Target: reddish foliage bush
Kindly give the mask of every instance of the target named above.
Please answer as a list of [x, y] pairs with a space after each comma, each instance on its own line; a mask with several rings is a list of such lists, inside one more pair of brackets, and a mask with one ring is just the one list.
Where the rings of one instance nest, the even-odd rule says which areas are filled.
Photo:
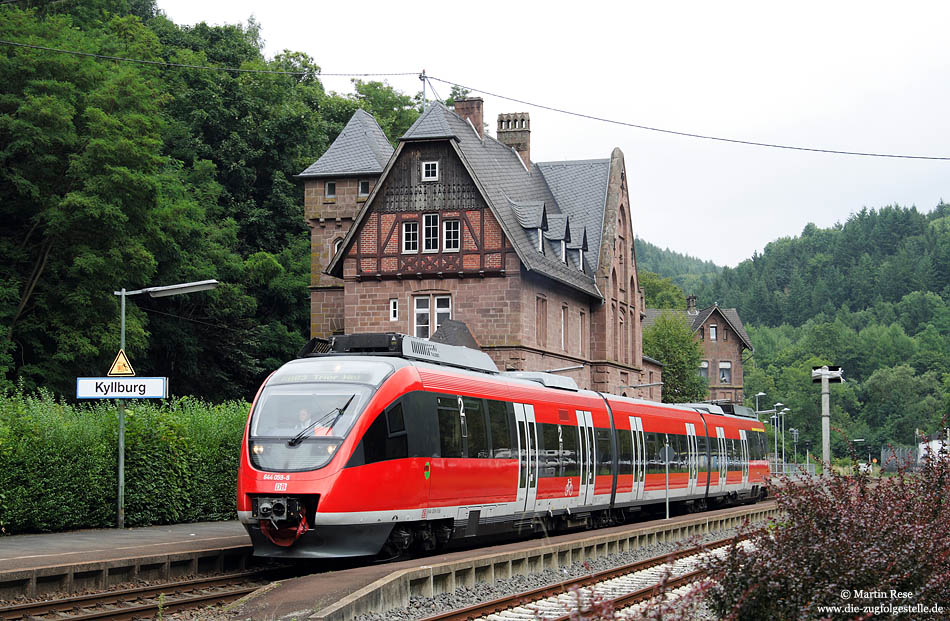
[[[894, 477], [873, 480], [866, 472], [851, 476], [833, 474], [796, 481], [785, 479], [775, 490], [782, 517], [753, 534], [754, 549], [748, 552], [735, 545], [724, 558], [709, 561], [708, 571], [717, 582], [707, 590], [707, 602], [721, 618], [744, 620], [779, 619], [850, 619], [880, 616], [914, 619], [950, 617], [950, 455], [945, 451], [932, 459], [918, 472], [901, 471]], [[933, 612], [934, 606], [943, 606], [942, 613]]]

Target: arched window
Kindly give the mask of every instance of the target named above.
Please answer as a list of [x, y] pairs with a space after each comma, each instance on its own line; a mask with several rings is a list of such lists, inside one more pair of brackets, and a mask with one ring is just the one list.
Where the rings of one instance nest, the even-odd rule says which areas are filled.
[[341, 237], [336, 239], [335, 239], [333, 243], [333, 254], [334, 256], [339, 253], [343, 243], [343, 238]]
[[618, 360], [623, 363], [627, 363], [627, 345], [625, 315], [622, 309], [619, 313], [618, 332]]

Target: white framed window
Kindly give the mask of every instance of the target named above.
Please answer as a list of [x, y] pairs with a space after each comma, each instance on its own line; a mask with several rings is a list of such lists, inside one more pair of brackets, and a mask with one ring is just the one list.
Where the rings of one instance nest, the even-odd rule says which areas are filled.
[[436, 214], [425, 214], [423, 217], [423, 252], [431, 253], [432, 252], [438, 252], [439, 248], [439, 216]]
[[719, 361], [719, 377], [720, 383], [725, 384], [731, 384], [732, 380], [732, 376], [731, 369], [732, 366], [731, 361]]
[[[452, 307], [451, 297], [447, 295], [424, 295], [413, 297], [413, 334], [419, 338], [427, 339], [436, 332], [445, 320], [451, 319]], [[436, 321], [432, 322], [433, 314]]]
[[370, 184], [369, 180], [358, 180], [358, 197], [365, 197], [369, 195], [370, 191]]
[[389, 317], [390, 321], [398, 321], [398, 299], [393, 298], [389, 300]]
[[414, 221], [404, 221], [402, 227], [403, 238], [402, 241], [402, 253], [414, 253], [418, 252], [418, 222]]
[[543, 237], [543, 232], [541, 228], [537, 228], [537, 248], [539, 253], [544, 254]]
[[714, 324], [709, 326], [709, 337], [710, 341], [716, 341], [717, 339], [717, 325]]
[[583, 272], [584, 270], [584, 252], [582, 248], [579, 248], [578, 253], [579, 251], [579, 270]]
[[445, 220], [443, 223], [443, 250], [447, 252], [460, 251], [460, 220]]
[[437, 330], [446, 319], [451, 319], [452, 310], [451, 297], [449, 296], [435, 296], [436, 320], [435, 329]]
[[567, 261], [566, 242], [566, 241], [561, 239], [560, 243], [561, 249], [561, 259], [566, 265]]
[[427, 161], [422, 163], [422, 181], [437, 181], [439, 177], [439, 165], [438, 161]]
[[701, 361], [699, 371], [699, 375], [704, 378], [708, 379], [709, 375], [709, 361]]
[[327, 181], [325, 184], [325, 199], [332, 199], [336, 198], [336, 181]]
[[343, 243], [343, 238], [339, 238], [334, 241], [333, 246], [333, 252], [334, 256], [339, 253]]
[[414, 298], [414, 335], [419, 338], [429, 339], [430, 333], [430, 296], [419, 296]]

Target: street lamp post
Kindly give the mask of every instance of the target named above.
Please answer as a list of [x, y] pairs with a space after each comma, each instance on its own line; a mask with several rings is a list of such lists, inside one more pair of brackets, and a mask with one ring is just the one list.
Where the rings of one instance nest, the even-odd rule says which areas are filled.
[[[778, 437], [780, 425], [780, 409], [785, 405], [781, 402], [773, 404], [773, 420], [774, 418], [773, 427], [776, 470], [778, 470], [779, 455], [778, 444]], [[782, 472], [784, 475], [784, 460], [783, 458], [782, 467]]]
[[[124, 287], [119, 291], [114, 291], [115, 295], [120, 296], [120, 350], [125, 350], [125, 329], [126, 325], [125, 314], [127, 296], [148, 293], [150, 297], [164, 297], [213, 289], [218, 286], [219, 282], [213, 279], [165, 286], [144, 288], [139, 290], [127, 291]], [[119, 405], [118, 460], [118, 473], [117, 528], [124, 528], [125, 464], [125, 414], [124, 401], [120, 400]]]
[[784, 472], [786, 460], [785, 451], [785, 414], [791, 410], [787, 407], [782, 409], [780, 413], [781, 417], [782, 448], [782, 454], [783, 472]]
[[759, 400], [758, 402], [759, 397], [765, 396], [767, 394], [764, 392], [759, 391], [755, 396], [756, 402], [756, 410], [758, 413], [759, 407]]
[[789, 431], [792, 435], [793, 441], [794, 460], [797, 470], [797, 446], [799, 434], [799, 430], [796, 428], [790, 428]]

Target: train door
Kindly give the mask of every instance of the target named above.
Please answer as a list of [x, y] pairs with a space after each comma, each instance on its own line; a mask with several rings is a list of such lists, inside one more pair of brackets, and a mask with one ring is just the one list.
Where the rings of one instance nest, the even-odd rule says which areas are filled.
[[749, 448], [746, 430], [740, 430], [741, 459], [742, 461], [742, 484], [745, 485], [749, 483]]
[[578, 427], [581, 437], [581, 472], [578, 502], [582, 505], [590, 505], [593, 501], [595, 477], [594, 464], [596, 464], [592, 417], [592, 412], [577, 410]]
[[538, 466], [536, 425], [533, 405], [514, 403], [515, 417], [518, 429], [519, 479], [519, 485], [517, 499], [517, 505], [523, 512], [534, 512], [537, 490], [537, 472]]
[[638, 500], [643, 498], [644, 486], [645, 464], [646, 460], [642, 419], [639, 417], [630, 417], [630, 425], [633, 443], [633, 498]]
[[695, 424], [691, 423], [686, 423], [688, 458], [688, 470], [689, 476], [687, 490], [687, 495], [693, 495], [697, 491], [698, 468], [698, 449], [695, 428]]
[[722, 493], [725, 489], [728, 461], [725, 436], [723, 427], [716, 427], [716, 431], [718, 450], [718, 491]]

